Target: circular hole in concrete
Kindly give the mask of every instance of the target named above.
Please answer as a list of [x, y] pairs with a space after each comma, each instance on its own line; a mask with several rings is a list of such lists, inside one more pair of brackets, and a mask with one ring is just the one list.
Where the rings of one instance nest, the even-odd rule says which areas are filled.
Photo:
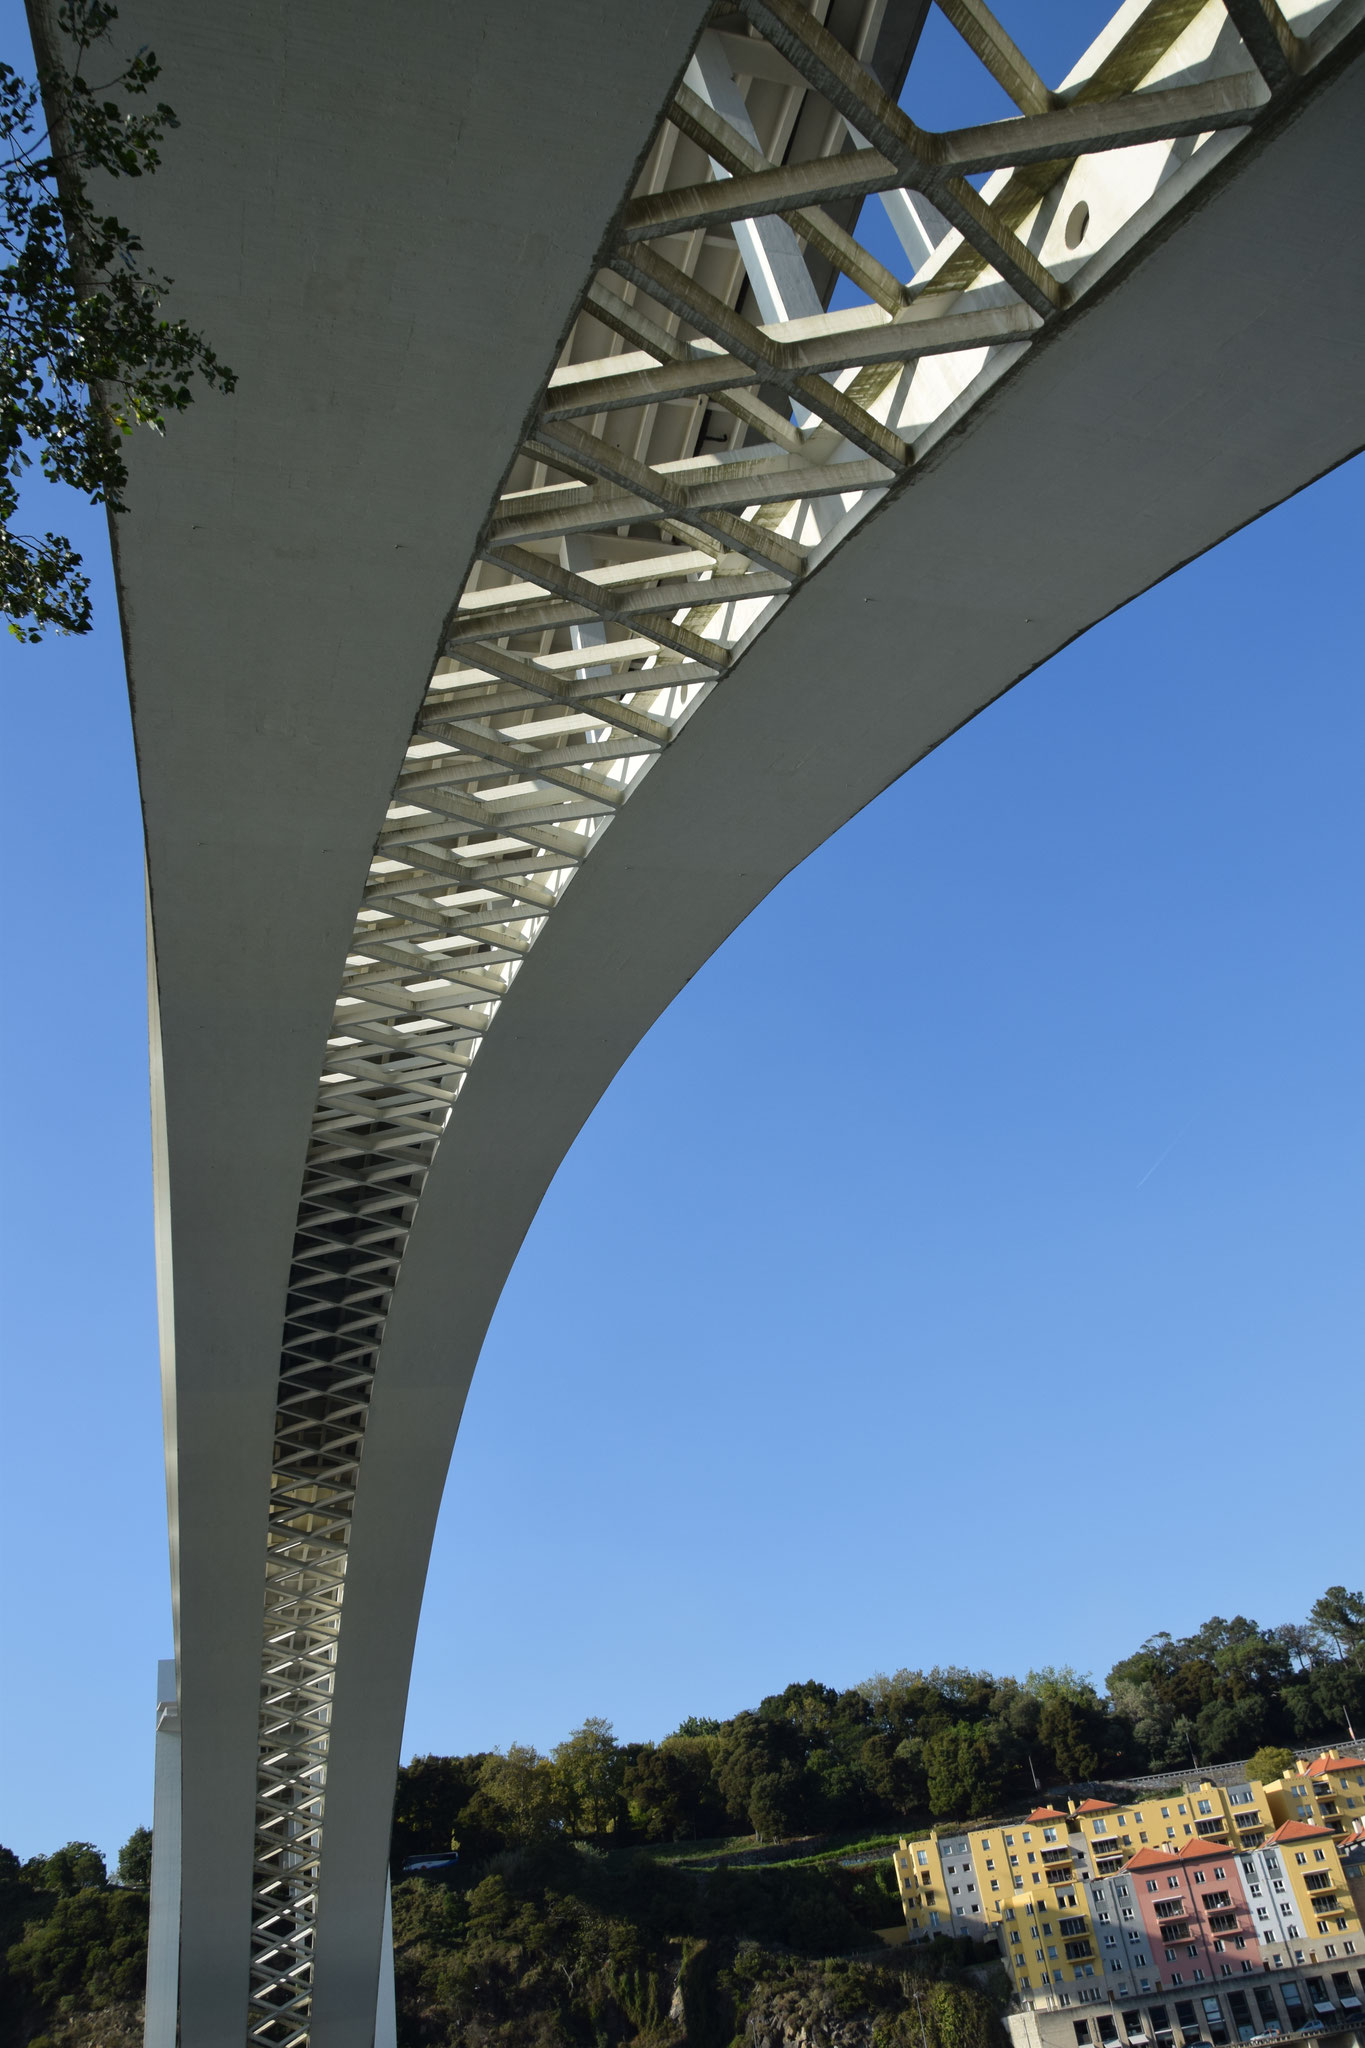
[[1090, 214], [1088, 205], [1082, 201], [1073, 208], [1067, 220], [1065, 228], [1065, 242], [1068, 249], [1076, 249], [1084, 239], [1089, 227]]

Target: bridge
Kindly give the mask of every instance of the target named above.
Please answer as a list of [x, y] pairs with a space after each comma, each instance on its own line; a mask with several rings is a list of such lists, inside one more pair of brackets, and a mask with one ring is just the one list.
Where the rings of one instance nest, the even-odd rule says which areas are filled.
[[[928, 1], [509, 0], [502, 7], [281, 5], [130, 0], [118, 32], [155, 45], [182, 123], [170, 169], [136, 194], [136, 223], [185, 312], [240, 373], [237, 397], [200, 403], [161, 448], [133, 448], [132, 509], [114, 533], [147, 840], [158, 1252], [177, 1665], [162, 1683], [150, 2047], [215, 2048], [367, 2048], [392, 2037], [392, 1987], [379, 2003], [390, 1810], [425, 1566], [462, 1404], [497, 1297], [551, 1176], [614, 1072], [683, 984], [778, 881], [879, 791], [1088, 626], [1339, 462], [1365, 442], [1358, 224], [1365, 201], [1365, 37], [1360, 0], [1128, 0], [1065, 79], [1049, 86], [981, 0], [938, 2], [1015, 115], [929, 133], [902, 111]], [[815, 994], [854, 969], [827, 933], [804, 1017], [814, 1089], [839, 1055], [838, 1007]], [[563, 1315], [592, 1315], [596, 1273]]]

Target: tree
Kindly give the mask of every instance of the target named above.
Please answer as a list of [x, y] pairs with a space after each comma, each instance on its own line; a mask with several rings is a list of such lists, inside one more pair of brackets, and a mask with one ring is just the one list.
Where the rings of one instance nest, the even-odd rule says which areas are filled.
[[554, 1749], [553, 1756], [561, 1802], [570, 1826], [594, 1834], [606, 1833], [619, 1817], [624, 1759], [614, 1737], [611, 1723], [600, 1717], [590, 1717]]
[[648, 1842], [703, 1837], [723, 1832], [726, 1811], [713, 1781], [714, 1737], [670, 1736], [662, 1744], [631, 1745], [626, 1752], [621, 1784], [634, 1828]]
[[799, 1832], [804, 1822], [802, 1775], [795, 1766], [787, 1762], [775, 1770], [761, 1773], [752, 1780], [748, 1803], [748, 1816], [754, 1832], [760, 1841], [778, 1839]]
[[[756, 1826], [751, 1811], [751, 1796], [759, 1778], [780, 1777], [786, 1771], [801, 1771], [806, 1749], [791, 1722], [745, 1710], [734, 1717], [719, 1741], [714, 1772], [715, 1782], [733, 1824]], [[791, 1803], [788, 1799], [780, 1819], [770, 1831], [760, 1827], [757, 1831], [786, 1832]], [[767, 1818], [773, 1821], [778, 1794], [770, 1788], [764, 1808]]]
[[1318, 1632], [1309, 1626], [1293, 1623], [1284, 1623], [1271, 1631], [1284, 1647], [1287, 1654], [1299, 1669], [1308, 1668], [1319, 1644]]
[[1283, 1746], [1267, 1745], [1258, 1749], [1249, 1760], [1247, 1772], [1249, 1778], [1262, 1783], [1269, 1783], [1294, 1770], [1296, 1761], [1293, 1750]]
[[117, 1871], [119, 1882], [124, 1886], [149, 1888], [151, 1881], [153, 1839], [151, 1829], [140, 1825], [132, 1833], [119, 1852]]
[[46, 1888], [65, 1898], [83, 1890], [105, 1888], [108, 1882], [106, 1865], [101, 1852], [89, 1842], [71, 1841], [41, 1860], [41, 1880]]
[[495, 1752], [486, 1758], [480, 1772], [479, 1788], [499, 1815], [508, 1840], [516, 1844], [526, 1845], [547, 1838], [563, 1820], [562, 1805], [553, 1765], [530, 1745], [511, 1744], [505, 1754]]
[[1234, 1700], [1213, 1700], [1201, 1709], [1195, 1721], [1195, 1752], [1203, 1762], [1216, 1762], [1238, 1758], [1259, 1746], [1268, 1734], [1266, 1701], [1254, 1695]]
[[141, 1997], [145, 1985], [148, 1909], [146, 1892], [102, 1889], [91, 1886], [60, 1897], [47, 1919], [29, 1923], [21, 1940], [8, 1950], [9, 1975], [44, 2005], [63, 2003], [96, 2009]]
[[1344, 1659], [1365, 1647], [1365, 1593], [1358, 1591], [1351, 1592], [1343, 1585], [1329, 1587], [1313, 1606], [1309, 1615], [1310, 1624], [1333, 1644], [1339, 1658]]
[[925, 1746], [929, 1807], [935, 1817], [962, 1819], [990, 1812], [999, 1795], [1001, 1782], [997, 1745], [989, 1728], [960, 1721], [932, 1736]]
[[504, 1846], [499, 1821], [478, 1789], [486, 1754], [455, 1757], [419, 1756], [400, 1769], [395, 1790], [391, 1845], [395, 1879], [400, 1873], [404, 1858], [420, 1853], [445, 1852], [454, 1847], [476, 1856]]
[[140, 426], [162, 434], [167, 415], [189, 407], [193, 377], [225, 392], [234, 388], [234, 374], [184, 322], [164, 319], [161, 300], [172, 282], [143, 267], [141, 239], [92, 198], [86, 179], [139, 178], [157, 170], [164, 133], [178, 124], [169, 105], [135, 113], [126, 102], [145, 96], [160, 74], [154, 53], [143, 49], [103, 84], [92, 86], [82, 69], [96, 45], [106, 42], [118, 11], [103, 0], [62, 0], [56, 19], [75, 52], [71, 67], [55, 56], [40, 64], [36, 86], [0, 64], [0, 140], [7, 153], [0, 179], [0, 577], [0, 605], [16, 638], [36, 642], [49, 626], [66, 633], [87, 633], [92, 622], [88, 579], [67, 536], [50, 532], [40, 539], [14, 531], [19, 483], [35, 452], [47, 479], [69, 485], [118, 514], [129, 477], [120, 442]]

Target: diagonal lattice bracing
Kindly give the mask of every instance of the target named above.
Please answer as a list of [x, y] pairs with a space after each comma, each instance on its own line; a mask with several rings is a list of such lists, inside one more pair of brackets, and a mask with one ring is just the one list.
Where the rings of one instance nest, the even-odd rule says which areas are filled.
[[[314, 1940], [325, 1845], [329, 1731], [339, 1667], [351, 1522], [389, 1302], [424, 1186], [478, 1052], [548, 919], [604, 832], [748, 643], [976, 401], [1135, 250], [1209, 172], [1312, 82], [1359, 14], [1360, 0], [1279, 10], [1274, 0], [1129, 0], [1068, 79], [1051, 89], [981, 0], [938, 0], [952, 25], [1020, 114], [942, 135], [920, 129], [901, 107], [912, 36], [883, 33], [899, 10], [742, 0], [706, 26], [545, 387], [451, 614], [360, 902], [324, 1061], [300, 1200], [282, 1346], [265, 1564], [249, 2039], [263, 2048], [304, 2048], [309, 2041]], [[859, 238], [861, 208], [882, 209], [905, 253], [896, 272]]]

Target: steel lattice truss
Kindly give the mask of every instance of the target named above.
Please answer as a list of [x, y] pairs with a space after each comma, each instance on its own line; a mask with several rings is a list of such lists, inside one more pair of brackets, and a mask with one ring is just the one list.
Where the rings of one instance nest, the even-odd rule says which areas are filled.
[[[747, 0], [712, 15], [620, 217], [609, 263], [587, 282], [579, 316], [489, 519], [409, 745], [358, 914], [320, 1084], [301, 1198], [282, 1354], [268, 1533], [249, 2034], [266, 2048], [302, 2048], [308, 2039], [331, 1706], [337, 1676], [350, 1523], [387, 1308], [427, 1175], [473, 1061], [556, 903], [655, 761], [790, 595], [993, 383], [1283, 102], [1302, 92], [1359, 13], [1359, 0], [1282, 16], [1271, 0], [1130, 0], [1057, 92], [1048, 88], [980, 0], [938, 0], [943, 12], [1021, 114], [950, 133], [922, 132], [896, 103], [923, 9], [895, 0]], [[905, 252], [906, 283], [856, 239], [860, 209], [875, 194]]]

